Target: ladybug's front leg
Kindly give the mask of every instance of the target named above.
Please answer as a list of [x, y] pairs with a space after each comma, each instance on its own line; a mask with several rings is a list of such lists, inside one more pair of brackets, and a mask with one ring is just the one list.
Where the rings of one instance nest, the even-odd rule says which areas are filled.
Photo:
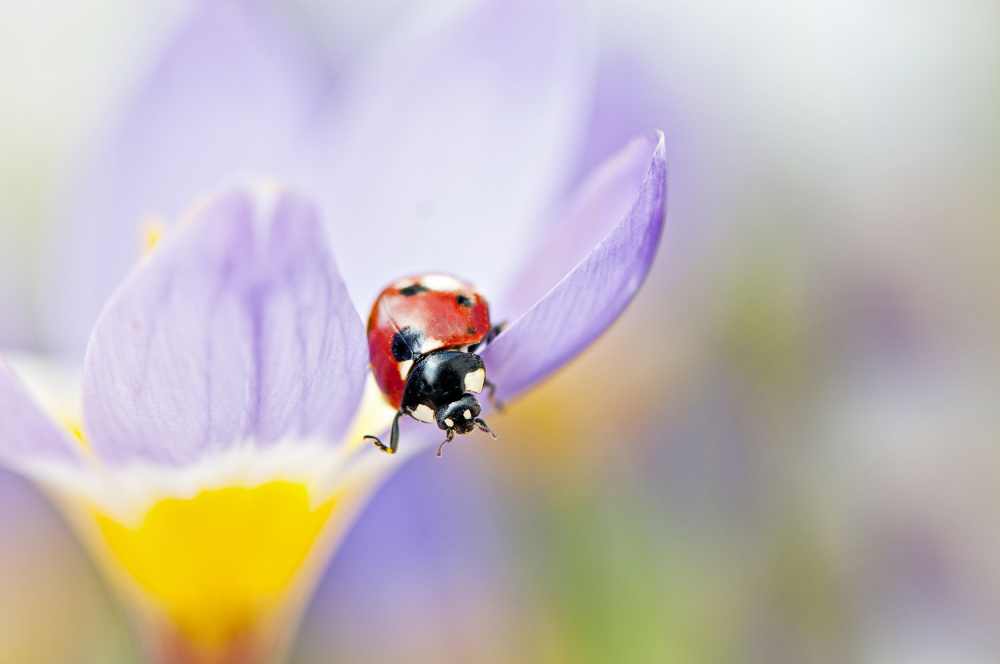
[[370, 439], [381, 450], [387, 453], [393, 454], [397, 452], [399, 435], [399, 427], [398, 423], [400, 416], [404, 413], [400, 409], [394, 417], [391, 429], [390, 439], [388, 447], [383, 444], [380, 439], [375, 436], [365, 434], [364, 439]]
[[484, 380], [484, 385], [488, 392], [487, 398], [491, 406], [500, 413], [504, 413], [506, 409], [504, 404], [496, 400], [495, 396], [496, 390], [496, 385], [487, 380]]

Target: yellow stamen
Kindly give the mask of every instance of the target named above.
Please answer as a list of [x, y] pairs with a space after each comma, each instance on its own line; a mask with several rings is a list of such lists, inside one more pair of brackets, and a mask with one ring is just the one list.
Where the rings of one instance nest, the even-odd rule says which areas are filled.
[[99, 532], [113, 555], [132, 579], [164, 612], [187, 642], [208, 649], [223, 648], [252, 634], [278, 604], [309, 553], [334, 507], [334, 498], [316, 507], [310, 506], [308, 489], [304, 484], [276, 481], [252, 488], [235, 487], [204, 491], [189, 499], [164, 499], [154, 505], [137, 528], [122, 524], [102, 514], [96, 515]]
[[149, 214], [140, 219], [139, 230], [140, 237], [139, 242], [140, 256], [146, 256], [152, 252], [160, 241], [166, 232], [167, 227], [166, 222], [161, 216], [154, 214]]
[[71, 415], [58, 413], [54, 415], [55, 419], [71, 434], [74, 440], [78, 443], [81, 450], [87, 455], [91, 455], [93, 452], [84, 436], [83, 429], [82, 418]]

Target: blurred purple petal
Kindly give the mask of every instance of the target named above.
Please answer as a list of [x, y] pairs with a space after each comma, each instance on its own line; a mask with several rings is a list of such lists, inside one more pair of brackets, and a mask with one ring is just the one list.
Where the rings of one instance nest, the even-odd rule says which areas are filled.
[[[352, 85], [345, 84], [344, 134], [338, 141], [328, 200], [331, 222], [350, 237], [338, 245], [348, 249], [337, 256], [356, 302], [370, 303], [382, 287], [402, 274], [431, 271], [470, 275], [488, 292], [497, 290], [524, 246], [528, 228], [569, 178], [588, 113], [592, 61], [586, 27], [578, 6], [556, 0], [493, 0], [462, 8], [460, 15], [405, 42], [359, 73]], [[378, 228], [379, 244], [372, 246], [372, 228]]]
[[[519, 600], [527, 600], [512, 583], [517, 578], [509, 548], [510, 524], [488, 497], [497, 491], [483, 471], [455, 455], [443, 463], [430, 453], [417, 455], [386, 482], [346, 539], [320, 583], [296, 646], [301, 651], [318, 653], [309, 662], [412, 662], [415, 658], [404, 650], [421, 641], [452, 644], [451, 653], [462, 652], [454, 657], [425, 655], [419, 661], [491, 661], [477, 639], [485, 622], [497, 634], [514, 638], [514, 623], [529, 623], [534, 616], [522, 606], [517, 618], [494, 623], [492, 618], [509, 616]], [[393, 639], [384, 639], [384, 626], [368, 618], [388, 606], [407, 619], [393, 630]], [[406, 551], [371, 575], [373, 552]], [[497, 661], [526, 661], [509, 655], [509, 647]], [[489, 597], [489, 609], [484, 608], [484, 597]]]
[[298, 196], [273, 189], [261, 191], [239, 189], [214, 197], [190, 223], [181, 227], [139, 267], [100, 317], [87, 353], [84, 371], [84, 406], [93, 446], [104, 456], [120, 462], [136, 456], [156, 462], [180, 464], [238, 444], [270, 444], [283, 437], [320, 436], [335, 442], [347, 427], [358, 404], [366, 370], [367, 350], [363, 326], [335, 269], [318, 216], [311, 205]]
[[542, 237], [533, 242], [527, 261], [517, 271], [504, 296], [497, 301], [493, 308], [496, 320], [515, 320], [542, 298], [598, 245], [628, 213], [650, 168], [650, 163], [657, 141], [656, 137], [642, 136], [632, 140], [596, 168], [577, 188], [563, 205]]
[[136, 98], [112, 130], [110, 136], [65, 203], [65, 229], [61, 229], [49, 276], [50, 296], [59, 308], [46, 312], [50, 342], [58, 351], [80, 355], [102, 305], [138, 258], [142, 221], [154, 218], [171, 224], [190, 201], [234, 174], [289, 179], [329, 86], [325, 71], [302, 50], [292, 36], [279, 29], [280, 22], [257, 3], [207, 2], [180, 32]]
[[0, 463], [9, 468], [20, 471], [39, 462], [55, 461], [74, 466], [83, 464], [77, 451], [68, 438], [38, 406], [4, 361], [0, 358]]
[[[492, 381], [497, 384], [503, 398], [508, 399], [545, 377], [581, 351], [592, 342], [619, 316], [641, 285], [649, 269], [657, 248], [665, 213], [666, 177], [665, 147], [662, 133], [654, 132], [631, 143], [583, 184], [568, 207], [566, 218], [555, 227], [536, 263], [528, 267], [548, 279], [580, 251], [580, 241], [573, 237], [578, 231], [584, 238], [620, 219], [603, 240], [546, 295], [498, 337], [482, 354]], [[618, 207], [631, 196], [633, 203], [619, 218]]]
[[662, 84], [667, 78], [651, 63], [617, 49], [602, 53], [597, 63], [594, 101], [580, 162], [574, 175], [574, 185], [578, 184], [623, 144], [651, 127], [673, 127], [679, 124], [670, 102], [671, 87]]
[[0, 348], [6, 349], [15, 348], [28, 348], [31, 344], [31, 331], [29, 323], [27, 298], [28, 286], [24, 279], [23, 266], [18, 263], [17, 255], [25, 252], [18, 252], [11, 229], [0, 221]]

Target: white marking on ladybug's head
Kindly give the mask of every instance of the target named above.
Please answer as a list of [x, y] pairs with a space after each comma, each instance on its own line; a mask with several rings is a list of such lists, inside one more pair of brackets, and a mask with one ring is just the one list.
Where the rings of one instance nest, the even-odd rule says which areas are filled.
[[463, 411], [463, 416], [466, 420], [470, 420], [472, 419], [472, 415], [471, 410], [467, 409]]
[[434, 291], [453, 292], [463, 291], [468, 289], [467, 285], [455, 278], [447, 275], [434, 274], [423, 276], [419, 281], [420, 284], [429, 289]]
[[420, 404], [414, 409], [410, 411], [411, 415], [416, 419], [422, 422], [429, 423], [434, 422], [434, 411], [429, 407], [423, 404]]
[[401, 378], [405, 381], [411, 368], [413, 364], [413, 360], [412, 359], [399, 362], [398, 367]]
[[444, 422], [448, 428], [450, 428], [454, 427], [454, 421], [450, 418], [446, 418], [445, 417]]
[[464, 380], [465, 390], [468, 392], [480, 393], [484, 387], [485, 381], [485, 371], [482, 367], [466, 374]]
[[436, 349], [444, 347], [444, 343], [442, 340], [430, 338], [426, 338], [421, 345], [419, 353], [424, 354]]

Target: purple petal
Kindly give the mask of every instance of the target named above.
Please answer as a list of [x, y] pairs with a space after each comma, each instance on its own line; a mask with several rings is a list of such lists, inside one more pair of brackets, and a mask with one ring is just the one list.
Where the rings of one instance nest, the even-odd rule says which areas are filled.
[[[529, 225], [550, 205], [571, 171], [588, 111], [592, 61], [578, 6], [556, 0], [492, 0], [463, 8], [461, 14], [402, 44], [366, 69], [345, 90], [344, 133], [338, 147], [328, 195], [330, 221], [354, 240], [341, 245], [352, 249], [338, 256], [356, 302], [370, 303], [381, 288], [404, 274], [431, 271], [465, 275], [489, 292], [497, 289], [510, 271], [510, 262], [520, 257]], [[355, 252], [354, 247], [370, 245], [372, 227], [378, 227], [381, 249]]]
[[66, 213], [49, 276], [55, 309], [47, 312], [49, 341], [60, 351], [81, 354], [100, 308], [138, 259], [142, 222], [153, 217], [172, 224], [190, 201], [231, 176], [249, 174], [290, 181], [308, 132], [329, 87], [325, 71], [300, 50], [293, 38], [279, 29], [280, 23], [258, 3], [222, 2], [207, 2], [177, 36], [139, 94], [114, 127], [112, 135], [77, 182], [64, 207]]
[[671, 86], [665, 85], [660, 63], [653, 59], [644, 59], [616, 49], [603, 49], [598, 61], [593, 109], [580, 162], [577, 166], [573, 185], [586, 177], [611, 154], [633, 137], [650, 127], [677, 126], [680, 122], [669, 103]]
[[368, 359], [364, 328], [337, 273], [315, 208], [298, 196], [273, 189], [262, 191], [239, 189], [217, 196], [206, 204], [192, 221], [179, 229], [140, 266], [102, 314], [88, 348], [84, 371], [84, 410], [93, 445], [102, 456], [117, 462], [138, 456], [154, 462], [180, 464], [241, 444], [267, 445], [280, 439], [319, 436], [334, 442], [345, 432], [360, 399]]
[[554, 272], [560, 272], [580, 251], [583, 243], [601, 229], [610, 227], [614, 220], [619, 220], [598, 245], [540, 300], [510, 326], [484, 351], [483, 356], [491, 381], [497, 384], [502, 398], [509, 399], [554, 371], [589, 345], [619, 316], [641, 285], [649, 269], [658, 245], [665, 213], [666, 177], [665, 147], [662, 133], [654, 132], [631, 143], [584, 182], [567, 207], [566, 215], [542, 244], [543, 249], [526, 271], [526, 276], [536, 275], [539, 286], [534, 286], [527, 278], [522, 285], [526, 291], [546, 287]]
[[32, 466], [38, 462], [54, 461], [74, 466], [82, 465], [82, 460], [73, 444], [68, 438], [36, 404], [5, 362], [0, 358], [0, 464], [19, 471]]
[[24, 267], [17, 258], [18, 254], [24, 255], [16, 249], [12, 229], [0, 222], [0, 348], [28, 348], [31, 344], [31, 332], [28, 317], [26, 295], [29, 289], [24, 276]]
[[563, 204], [542, 237], [534, 241], [528, 259], [517, 272], [503, 298], [498, 299], [492, 308], [495, 320], [515, 320], [544, 296], [599, 244], [625, 216], [636, 201], [637, 195], [650, 167], [658, 138], [650, 135], [634, 139], [594, 170]]

